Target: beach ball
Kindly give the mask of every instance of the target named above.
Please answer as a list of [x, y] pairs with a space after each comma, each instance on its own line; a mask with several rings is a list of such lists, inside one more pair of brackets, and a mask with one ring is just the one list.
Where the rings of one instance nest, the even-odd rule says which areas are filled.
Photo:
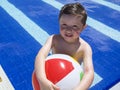
[[[45, 70], [48, 81], [49, 80], [55, 84], [61, 89], [59, 90], [71, 90], [76, 86], [77, 86], [80, 81], [81, 81], [83, 74], [83, 70], [79, 63], [74, 59], [71, 56], [63, 54], [55, 54], [48, 56], [45, 61]], [[36, 77], [35, 72], [33, 72], [32, 81], [34, 89], [35, 90], [40, 90], [38, 82]]]

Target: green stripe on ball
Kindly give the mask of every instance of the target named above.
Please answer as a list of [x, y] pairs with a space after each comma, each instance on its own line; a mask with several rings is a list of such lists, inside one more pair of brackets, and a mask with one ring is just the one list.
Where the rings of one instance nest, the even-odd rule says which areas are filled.
[[82, 71], [80, 74], [80, 82], [82, 80], [84, 73]]

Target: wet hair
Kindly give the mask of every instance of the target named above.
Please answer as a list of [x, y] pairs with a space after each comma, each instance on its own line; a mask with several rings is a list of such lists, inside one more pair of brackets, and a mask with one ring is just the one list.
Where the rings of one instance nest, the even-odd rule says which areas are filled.
[[77, 2], [78, 3], [72, 3], [64, 5], [61, 9], [59, 15], [59, 21], [60, 19], [63, 14], [72, 15], [77, 15], [75, 16], [79, 15], [77, 16], [82, 16], [82, 17], [81, 21], [84, 26], [86, 23], [87, 17], [87, 13], [85, 9], [81, 4]]

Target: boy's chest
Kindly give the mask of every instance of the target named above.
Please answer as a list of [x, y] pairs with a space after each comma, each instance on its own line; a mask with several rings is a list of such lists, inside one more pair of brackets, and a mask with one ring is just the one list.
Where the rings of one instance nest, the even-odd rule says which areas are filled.
[[65, 54], [69, 55], [73, 57], [77, 60], [81, 58], [82, 58], [82, 51], [80, 49], [80, 45], [74, 45], [62, 44], [64, 43], [61, 44], [60, 43], [56, 44], [53, 48], [53, 53]]
[[67, 54], [72, 56], [78, 51], [73, 47], [71, 47], [67, 46], [67, 47], [60, 45], [62, 46], [58, 46], [54, 47], [56, 52], [56, 53], [60, 53]]

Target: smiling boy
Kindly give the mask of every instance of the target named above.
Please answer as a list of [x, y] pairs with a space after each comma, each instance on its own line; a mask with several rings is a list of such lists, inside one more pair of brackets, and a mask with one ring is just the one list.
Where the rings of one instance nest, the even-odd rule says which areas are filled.
[[35, 71], [38, 81], [40, 85], [41, 90], [60, 90], [60, 88], [59, 87], [55, 85], [50, 81], [46, 78], [45, 69], [45, 59], [48, 55], [51, 49], [53, 54], [66, 54], [71, 56], [81, 64], [82, 63], [83, 63], [84, 75], [81, 81], [73, 90], [85, 90], [89, 89], [89, 88], [92, 83], [94, 76], [94, 70], [92, 60], [92, 50], [89, 44], [84, 40], [80, 37], [81, 32], [83, 31], [86, 26], [87, 13], [86, 12], [83, 6], [79, 3], [71, 3], [63, 6], [60, 12], [59, 17], [60, 30], [60, 34], [51, 35], [43, 46], [38, 53], [36, 57], [35, 66]]

